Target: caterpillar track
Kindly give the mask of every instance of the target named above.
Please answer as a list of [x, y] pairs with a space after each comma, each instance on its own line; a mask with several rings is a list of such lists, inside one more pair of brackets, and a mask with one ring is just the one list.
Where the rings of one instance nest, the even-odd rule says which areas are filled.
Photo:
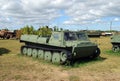
[[71, 57], [69, 53], [71, 53], [66, 50], [60, 49], [51, 49], [39, 47], [31, 46], [22, 46], [21, 48], [21, 52], [23, 55], [32, 56], [34, 58], [43, 59], [47, 61], [49, 61], [53, 63], [61, 64], [65, 64], [68, 60], [70, 62], [72, 58]]

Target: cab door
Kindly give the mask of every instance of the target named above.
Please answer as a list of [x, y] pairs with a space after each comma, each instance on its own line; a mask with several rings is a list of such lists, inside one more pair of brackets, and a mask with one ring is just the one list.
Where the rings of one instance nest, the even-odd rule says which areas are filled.
[[50, 46], [51, 45], [58, 46], [62, 46], [62, 33], [60, 32], [53, 32], [49, 41]]

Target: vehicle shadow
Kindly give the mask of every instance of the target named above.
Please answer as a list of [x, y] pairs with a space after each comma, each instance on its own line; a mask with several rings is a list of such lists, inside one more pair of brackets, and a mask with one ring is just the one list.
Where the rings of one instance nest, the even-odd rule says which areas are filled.
[[93, 59], [89, 58], [84, 58], [73, 60], [71, 64], [72, 67], [78, 67], [83, 66], [89, 63], [94, 63], [92, 62], [96, 63], [94, 62], [100, 62], [106, 60], [107, 58], [99, 56], [99, 57]]
[[0, 55], [7, 54], [11, 51], [5, 48], [0, 48]]

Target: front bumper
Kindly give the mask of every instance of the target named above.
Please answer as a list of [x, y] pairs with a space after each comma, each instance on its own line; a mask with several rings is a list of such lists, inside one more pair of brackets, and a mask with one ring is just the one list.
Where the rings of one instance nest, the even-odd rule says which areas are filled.
[[91, 56], [96, 50], [97, 48], [97, 46], [83, 46], [81, 47], [75, 47], [73, 53], [73, 58], [78, 58]]

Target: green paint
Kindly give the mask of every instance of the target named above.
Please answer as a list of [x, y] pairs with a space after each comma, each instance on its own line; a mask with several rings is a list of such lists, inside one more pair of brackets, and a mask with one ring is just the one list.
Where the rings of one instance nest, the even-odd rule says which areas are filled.
[[38, 53], [37, 50], [38, 49], [33, 49], [32, 51], [32, 55], [35, 59], [36, 58]]
[[27, 49], [28, 48], [24, 47], [22, 52], [25, 56], [27, 53]]
[[42, 50], [38, 50], [38, 58], [43, 59], [44, 57], [44, 51]]
[[52, 57], [52, 56], [51, 52], [47, 51], [46, 50], [44, 59], [48, 61], [51, 61]]
[[28, 48], [27, 53], [28, 56], [31, 56], [32, 54], [32, 49], [30, 48]]
[[58, 53], [53, 53], [52, 59], [52, 63], [55, 63], [60, 64], [60, 54]]

